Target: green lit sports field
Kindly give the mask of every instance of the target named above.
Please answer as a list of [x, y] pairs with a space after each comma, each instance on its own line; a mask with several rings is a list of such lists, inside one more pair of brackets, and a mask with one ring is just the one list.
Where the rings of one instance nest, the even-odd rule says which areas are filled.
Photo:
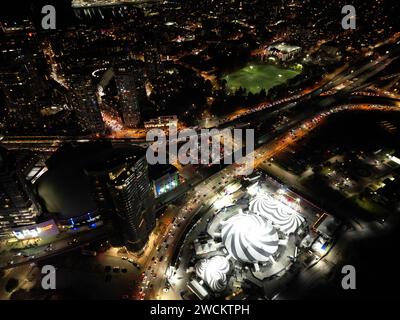
[[284, 83], [289, 79], [294, 77], [300, 73], [294, 70], [281, 68], [274, 65], [260, 64], [251, 64], [223, 77], [227, 82], [227, 89], [233, 92], [237, 90], [241, 87], [252, 93], [257, 93], [264, 88], [267, 92], [271, 88], [282, 83]]

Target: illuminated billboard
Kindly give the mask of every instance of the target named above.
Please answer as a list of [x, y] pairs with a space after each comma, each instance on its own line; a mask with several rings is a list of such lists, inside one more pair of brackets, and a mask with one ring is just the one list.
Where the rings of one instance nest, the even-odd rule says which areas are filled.
[[171, 174], [169, 173], [160, 178], [153, 182], [155, 196], [156, 198], [174, 189], [180, 185], [181, 183], [180, 178], [178, 172], [175, 172]]
[[53, 219], [38, 224], [15, 228], [12, 232], [13, 236], [19, 240], [23, 240], [35, 238], [44, 238], [54, 236], [59, 233], [58, 227]]

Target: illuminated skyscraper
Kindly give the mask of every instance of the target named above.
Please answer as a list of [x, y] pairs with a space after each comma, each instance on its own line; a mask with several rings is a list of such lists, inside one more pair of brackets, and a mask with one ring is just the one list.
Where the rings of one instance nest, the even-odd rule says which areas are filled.
[[82, 79], [78, 76], [75, 76], [71, 82], [71, 86], [73, 90], [73, 95], [75, 98], [74, 107], [77, 118], [80, 126], [84, 132], [95, 134], [98, 133], [103, 133], [105, 128], [100, 109], [96, 97], [96, 92], [95, 88], [90, 79]]
[[144, 83], [142, 76], [138, 74], [140, 70], [132, 70], [128, 68], [118, 68], [115, 73], [115, 79], [120, 100], [122, 120], [126, 126], [134, 128], [140, 125], [141, 119], [141, 107], [146, 97]]
[[112, 222], [119, 241], [124, 243], [129, 250], [138, 251], [143, 248], [155, 224], [155, 218], [153, 210], [153, 198], [152, 186], [149, 180], [147, 162], [145, 158], [146, 150], [140, 147], [122, 145], [114, 146], [108, 142], [89, 142], [91, 143], [68, 144], [60, 148], [47, 162], [49, 169], [39, 180], [38, 192], [47, 210], [55, 216], [59, 223], [68, 224], [71, 219], [85, 223], [89, 212], [92, 218], [99, 216], [99, 220]]
[[155, 218], [153, 208], [153, 197], [152, 186], [149, 179], [148, 165], [145, 156], [145, 149], [139, 147], [125, 146], [113, 146], [115, 147], [105, 149], [102, 153], [96, 156], [97, 160], [90, 164], [85, 166], [85, 171], [90, 178], [94, 191], [94, 198], [100, 211], [105, 215], [111, 212], [111, 216], [118, 230], [118, 234], [122, 236], [122, 239], [129, 250], [136, 251], [141, 250], [147, 241], [149, 234], [155, 226]]
[[6, 237], [13, 228], [26, 225], [35, 224], [37, 216], [41, 213], [40, 205], [37, 202], [37, 200], [32, 191], [31, 185], [17, 168], [15, 158], [11, 152], [4, 148], [0, 147], [0, 237]]
[[118, 222], [124, 237], [126, 245], [129, 250], [137, 251], [143, 248], [148, 239], [149, 232], [154, 228], [155, 218], [149, 205], [151, 194], [151, 187], [148, 176], [147, 162], [144, 156], [137, 159], [132, 159], [124, 167], [109, 174], [110, 180], [108, 185], [115, 207], [115, 212], [118, 218]]
[[46, 95], [46, 88], [44, 84], [44, 79], [38, 70], [38, 66], [44, 63], [44, 58], [41, 52], [40, 43], [36, 37], [36, 33], [32, 25], [27, 21], [21, 24], [17, 24], [12, 27], [6, 28], [3, 24], [3, 29], [4, 33], [0, 33], [0, 51], [2, 52], [0, 56], [0, 90], [4, 104], [3, 110], [0, 110], [0, 119], [4, 126], [4, 132], [19, 133], [29, 131], [31, 132], [40, 126], [40, 108], [43, 97]]

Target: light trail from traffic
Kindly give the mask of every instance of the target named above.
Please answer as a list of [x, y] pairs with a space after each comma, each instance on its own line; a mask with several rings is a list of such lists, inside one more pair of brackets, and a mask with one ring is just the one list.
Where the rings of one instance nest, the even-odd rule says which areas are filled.
[[[203, 194], [195, 189], [185, 198], [190, 199], [186, 204], [174, 209], [179, 220], [184, 213], [186, 224], [182, 223], [180, 230], [175, 230], [171, 244], [168, 251], [163, 252], [164, 258], [163, 263], [157, 262], [159, 258], [156, 251], [154, 256], [148, 259], [149, 263], [144, 266], [146, 279], [150, 279], [148, 284], [142, 287], [142, 292], [141, 299], [161, 299], [174, 297], [179, 298], [176, 294], [164, 292], [165, 283], [167, 279], [166, 275], [170, 264], [170, 259], [178, 243], [191, 219], [198, 211], [200, 204], [205, 206], [213, 204], [218, 197], [218, 193], [214, 192], [212, 187], [215, 183], [215, 180], [220, 180], [224, 177], [229, 177], [228, 184], [235, 176], [237, 168], [234, 164], [228, 166], [201, 184], [202, 187], [212, 191]], [[390, 112], [391, 111], [400, 111], [400, 104], [393, 107], [389, 107], [384, 105], [370, 104], [354, 104], [348, 105], [336, 106], [329, 110], [323, 112], [319, 112], [307, 120], [299, 122], [294, 128], [289, 129], [271, 142], [264, 145], [253, 151], [254, 155], [254, 167], [257, 168], [265, 161], [289, 147], [318, 127], [327, 117], [335, 113], [346, 111], [353, 111], [357, 110], [370, 111], [374, 110]], [[171, 236], [172, 224], [165, 229], [165, 237]], [[157, 269], [150, 265], [156, 261]], [[151, 274], [147, 275], [148, 268], [151, 268]], [[202, 199], [199, 203], [197, 198]], [[157, 280], [154, 284], [152, 279]], [[197, 196], [191, 196], [192, 193]]]

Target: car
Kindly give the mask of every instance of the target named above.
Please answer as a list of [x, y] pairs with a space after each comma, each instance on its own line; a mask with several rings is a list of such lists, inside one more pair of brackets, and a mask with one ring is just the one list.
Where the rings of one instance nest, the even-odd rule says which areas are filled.
[[71, 245], [79, 243], [77, 242], [79, 241], [75, 238], [73, 239], [69, 242], [68, 241], [68, 245]]
[[117, 273], [118, 272], [120, 271], [120, 267], [118, 266], [117, 266], [113, 268], [113, 272]]
[[81, 253], [82, 255], [91, 256], [97, 256], [97, 252], [95, 251], [83, 249], [82, 248]]

